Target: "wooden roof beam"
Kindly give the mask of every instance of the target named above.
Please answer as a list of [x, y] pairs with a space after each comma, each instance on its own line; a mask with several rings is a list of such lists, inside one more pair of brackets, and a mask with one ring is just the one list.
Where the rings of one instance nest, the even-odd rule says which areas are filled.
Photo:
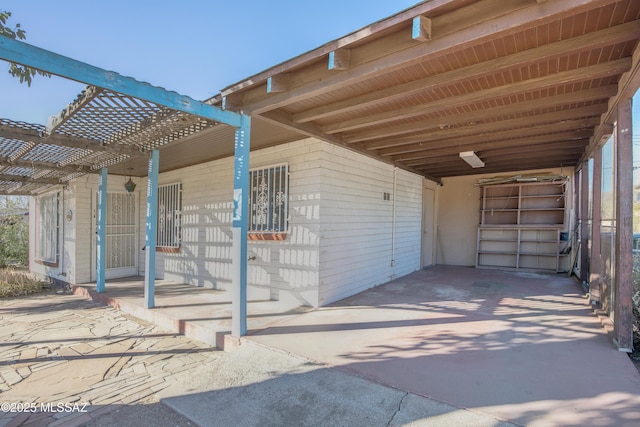
[[418, 41], [424, 42], [432, 39], [432, 20], [426, 16], [420, 15], [413, 18], [412, 23], [412, 39]]
[[281, 93], [287, 91], [289, 88], [289, 74], [279, 74], [269, 77], [267, 80], [267, 93], [271, 94], [272, 93]]
[[467, 145], [454, 145], [432, 150], [427, 150], [406, 154], [402, 154], [395, 156], [391, 156], [392, 160], [402, 162], [410, 166], [418, 165], [423, 159], [445, 155], [453, 155], [463, 151], [468, 151], [483, 152], [487, 150], [523, 150], [531, 152], [532, 147], [548, 148], [548, 147], [562, 144], [568, 146], [577, 145], [586, 146], [590, 137], [590, 133], [586, 132], [579, 133], [571, 132], [565, 132], [557, 134], [540, 136], [527, 137], [519, 139], [511, 139], [481, 144], [475, 143], [470, 143]]
[[[617, 0], [556, 0], [541, 7], [532, 1], [519, 0], [516, 2], [492, 1], [492, 7], [484, 9], [493, 13], [493, 17], [486, 20], [482, 25], [478, 25], [477, 14], [468, 17], [469, 21], [460, 20], [458, 24], [453, 19], [448, 25], [453, 27], [442, 30], [445, 35], [439, 36], [435, 28], [432, 40], [428, 43], [416, 43], [412, 47], [401, 49], [375, 59], [356, 64], [352, 63], [351, 68], [340, 73], [328, 74], [296, 87], [292, 87], [289, 91], [269, 97], [258, 95], [257, 99], [244, 95], [243, 111], [256, 114], [275, 109], [321, 94], [329, 87], [337, 89], [418, 63], [428, 56], [433, 57], [447, 54], [463, 46], [469, 46], [482, 43], [491, 39], [509, 35], [539, 26], [567, 16], [573, 15], [614, 3]], [[242, 90], [260, 81], [257, 75], [223, 91], [223, 95], [227, 95], [237, 90]], [[290, 69], [289, 63], [278, 65], [277, 69]], [[445, 19], [454, 13], [448, 13], [433, 19]], [[487, 6], [487, 2], [477, 2], [478, 7]], [[297, 60], [296, 64], [301, 65], [306, 64]], [[268, 69], [264, 74], [274, 72]], [[438, 2], [427, 2], [434, 3], [434, 8]]]
[[351, 55], [351, 50], [346, 48], [342, 48], [330, 52], [328, 58], [328, 70], [345, 70], [350, 67]]
[[631, 63], [630, 57], [590, 66], [548, 75], [541, 77], [530, 79], [456, 96], [443, 98], [426, 104], [420, 104], [400, 109], [396, 109], [383, 113], [373, 114], [321, 127], [324, 133], [332, 134], [352, 130], [374, 125], [383, 124], [403, 119], [415, 117], [436, 111], [462, 105], [495, 99], [507, 96], [512, 96], [525, 92], [587, 81], [602, 77], [617, 75], [629, 70]]
[[569, 51], [573, 56], [593, 49], [600, 48], [635, 39], [640, 33], [640, 20], [631, 22], [542, 46], [469, 66], [380, 90], [315, 108], [295, 114], [293, 118], [295, 122], [306, 122], [338, 114], [373, 105], [380, 102], [392, 100], [405, 96], [433, 89], [442, 86], [484, 77], [497, 72], [530, 65], [542, 61], [565, 56]]
[[417, 147], [421, 147], [426, 141], [443, 140], [465, 136], [485, 135], [484, 134], [517, 128], [524, 130], [541, 125], [572, 121], [578, 125], [580, 124], [578, 119], [593, 117], [598, 118], [606, 108], [605, 104], [598, 104], [575, 109], [516, 118], [449, 129], [441, 129], [400, 138], [392, 139], [366, 144], [364, 149], [373, 150], [379, 150], [383, 154], [385, 149], [401, 150], [405, 152], [412, 151]]
[[423, 144], [423, 150], [404, 153], [391, 153], [387, 154], [395, 161], [406, 161], [441, 154], [453, 153], [461, 151], [474, 151], [483, 149], [498, 148], [504, 148], [516, 146], [525, 146], [533, 144], [550, 143], [573, 140], [580, 140], [591, 137], [592, 133], [592, 129], [577, 130], [573, 129], [558, 130], [560, 131], [544, 134], [538, 132], [524, 133], [520, 131], [516, 130], [507, 131], [490, 135], [479, 135], [473, 138], [464, 137], [442, 141], [431, 144]]
[[388, 146], [392, 146], [397, 139], [388, 137], [409, 134], [436, 128], [447, 127], [489, 120], [496, 117], [505, 116], [578, 103], [608, 98], [617, 92], [617, 84], [604, 87], [601, 87], [547, 97], [534, 98], [534, 96], [521, 96], [518, 102], [506, 105], [489, 108], [481, 108], [476, 111], [468, 112], [464, 114], [453, 114], [445, 117], [406, 124], [391, 126], [342, 134], [343, 139], [348, 143], [372, 141], [364, 145], [368, 148], [384, 148]]

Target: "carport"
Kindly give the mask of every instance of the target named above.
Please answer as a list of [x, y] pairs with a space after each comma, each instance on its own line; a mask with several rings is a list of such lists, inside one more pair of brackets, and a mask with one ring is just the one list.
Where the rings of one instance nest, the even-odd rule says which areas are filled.
[[[576, 198], [566, 202], [573, 215], [568, 225], [577, 236], [572, 253], [580, 280], [590, 285], [591, 303], [601, 305], [614, 321], [613, 339], [620, 350], [629, 351], [632, 347], [632, 182], [631, 99], [640, 85], [640, 3], [632, 0], [506, 0], [431, 0], [422, 3], [225, 88], [213, 102], [225, 108], [250, 114], [291, 130], [316, 137], [418, 173], [440, 184], [452, 177], [506, 173], [517, 175], [519, 171], [567, 168], [576, 172], [572, 187]], [[615, 174], [610, 192], [615, 194], [616, 208], [602, 217], [602, 182], [612, 182], [602, 171], [612, 171], [615, 158]], [[470, 155], [484, 164], [482, 168], [472, 167], [462, 159]], [[616, 146], [603, 166], [603, 145]], [[463, 238], [474, 242], [473, 234]]]

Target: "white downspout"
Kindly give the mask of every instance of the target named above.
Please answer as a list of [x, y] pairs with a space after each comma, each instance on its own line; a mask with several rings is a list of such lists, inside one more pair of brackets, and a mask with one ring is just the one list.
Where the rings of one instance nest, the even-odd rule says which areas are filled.
[[391, 262], [390, 267], [392, 268], [391, 275], [392, 278], [395, 277], [395, 245], [396, 223], [396, 198], [397, 176], [397, 167], [394, 167], [393, 183], [392, 196], [392, 227], [391, 246], [392, 244]]

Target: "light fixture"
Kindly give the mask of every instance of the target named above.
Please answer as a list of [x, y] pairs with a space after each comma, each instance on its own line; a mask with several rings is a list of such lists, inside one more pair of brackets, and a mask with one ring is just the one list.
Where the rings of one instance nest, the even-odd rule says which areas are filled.
[[472, 151], [467, 151], [465, 152], [460, 152], [459, 154], [460, 158], [461, 158], [472, 167], [475, 168], [480, 168], [485, 166], [485, 163]]
[[132, 181], [131, 174], [131, 172], [132, 168], [128, 168], [129, 172], [129, 177], [128, 181], [125, 182], [124, 186], [126, 190], [128, 193], [132, 193], [135, 189], [136, 188], [136, 184]]

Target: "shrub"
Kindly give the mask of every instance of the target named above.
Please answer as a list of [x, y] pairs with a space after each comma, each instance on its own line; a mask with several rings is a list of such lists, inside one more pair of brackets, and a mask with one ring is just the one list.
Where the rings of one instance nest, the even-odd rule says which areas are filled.
[[7, 269], [2, 269], [0, 272], [0, 298], [3, 298], [28, 295], [41, 292], [44, 290], [46, 283], [29, 273]]

